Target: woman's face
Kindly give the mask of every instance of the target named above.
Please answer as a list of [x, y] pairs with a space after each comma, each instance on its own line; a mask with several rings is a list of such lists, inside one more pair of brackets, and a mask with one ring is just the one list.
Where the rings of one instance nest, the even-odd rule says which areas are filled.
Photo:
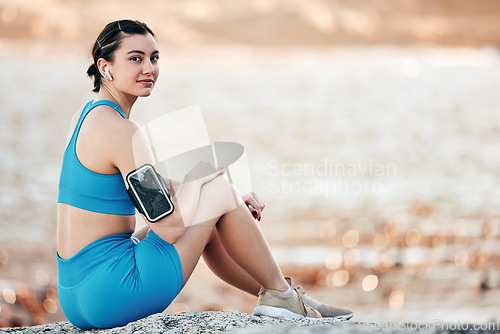
[[147, 34], [145, 35], [131, 35], [124, 37], [121, 41], [120, 48], [115, 51], [113, 61], [109, 63], [109, 70], [113, 79], [113, 83], [116, 89], [121, 92], [127, 94], [140, 97], [144, 97], [150, 95], [159, 75], [159, 53], [156, 41], [152, 35]]

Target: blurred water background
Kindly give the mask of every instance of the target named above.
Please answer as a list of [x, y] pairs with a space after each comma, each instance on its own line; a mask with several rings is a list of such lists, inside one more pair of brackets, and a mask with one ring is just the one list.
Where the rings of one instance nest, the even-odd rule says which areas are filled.
[[[139, 100], [131, 117], [140, 123], [187, 106], [200, 105], [211, 141], [235, 141], [245, 146], [254, 189], [268, 205], [260, 223], [285, 274], [289, 274], [315, 298], [354, 309], [357, 321], [424, 321], [475, 322], [500, 321], [500, 196], [499, 183], [500, 105], [500, 32], [493, 24], [500, 14], [496, 2], [441, 1], [397, 1], [271, 1], [154, 1], [146, 7], [130, 2], [0, 1], [0, 249], [0, 326], [26, 325], [64, 320], [55, 289], [57, 279], [55, 234], [58, 175], [71, 115], [92, 97], [90, 80], [85, 77], [91, 44], [106, 22], [130, 16], [147, 22], [157, 34], [161, 51], [161, 77], [151, 98]], [[217, 309], [237, 309], [251, 313], [256, 299], [220, 283], [202, 263], [190, 283], [166, 312]]]

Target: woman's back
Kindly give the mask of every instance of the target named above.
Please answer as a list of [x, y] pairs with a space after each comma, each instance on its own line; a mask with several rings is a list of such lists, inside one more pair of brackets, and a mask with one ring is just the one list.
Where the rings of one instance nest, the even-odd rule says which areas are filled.
[[74, 255], [87, 244], [104, 236], [120, 233], [131, 233], [135, 227], [135, 208], [127, 195], [125, 186], [122, 176], [117, 169], [106, 156], [112, 142], [108, 137], [113, 135], [112, 128], [117, 119], [122, 120], [127, 118], [115, 103], [104, 100], [102, 101], [90, 101], [74, 118], [71, 134], [64, 156], [59, 187], [58, 210], [58, 247], [59, 255], [63, 258], [68, 258]]

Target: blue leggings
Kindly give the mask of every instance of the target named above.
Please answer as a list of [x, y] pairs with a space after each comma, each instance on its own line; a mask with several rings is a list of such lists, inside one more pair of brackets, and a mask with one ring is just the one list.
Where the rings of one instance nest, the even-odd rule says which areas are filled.
[[182, 288], [183, 278], [180, 260], [177, 252], [173, 246], [159, 237], [153, 232], [149, 232], [148, 236], [137, 244], [130, 238], [132, 234], [120, 234], [104, 237], [91, 243], [69, 259], [61, 259], [57, 253], [58, 267], [58, 293], [61, 306], [68, 320], [74, 325], [82, 329], [99, 328], [108, 328], [122, 326], [128, 323], [162, 311], [167, 308]]

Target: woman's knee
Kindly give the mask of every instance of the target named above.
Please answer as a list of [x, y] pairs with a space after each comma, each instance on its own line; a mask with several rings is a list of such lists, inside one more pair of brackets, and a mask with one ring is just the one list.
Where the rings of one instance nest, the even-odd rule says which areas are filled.
[[226, 212], [230, 211], [234, 209], [243, 203], [241, 197], [236, 189], [229, 181], [226, 176], [220, 176], [207, 183], [203, 185], [201, 192], [203, 200], [209, 199], [211, 201], [216, 205], [221, 208]]

